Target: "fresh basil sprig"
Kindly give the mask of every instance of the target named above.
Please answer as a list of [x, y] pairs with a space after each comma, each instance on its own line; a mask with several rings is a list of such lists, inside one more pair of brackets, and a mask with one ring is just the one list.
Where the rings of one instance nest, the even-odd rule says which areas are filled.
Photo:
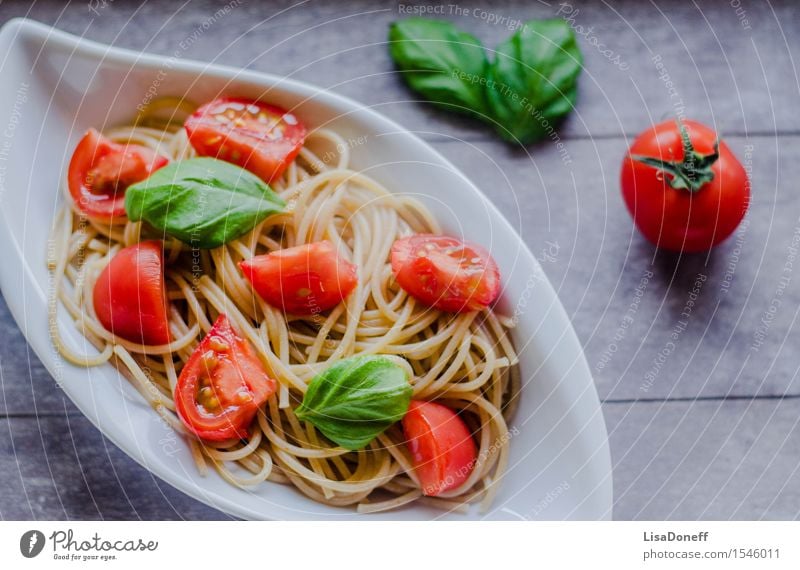
[[285, 202], [273, 192], [267, 184], [251, 172], [230, 163], [211, 158], [195, 158], [172, 163], [158, 170], [148, 178], [127, 188], [125, 195], [125, 207], [128, 218], [133, 221], [143, 220], [155, 228], [190, 245], [201, 248], [216, 248], [251, 231], [266, 216], [284, 211]]
[[505, 140], [526, 144], [551, 135], [556, 124], [572, 110], [577, 96], [577, 78], [582, 68], [582, 56], [572, 29], [564, 19], [532, 20], [526, 23], [509, 38], [497, 47], [494, 59], [490, 64], [479, 41], [448, 22], [414, 17], [392, 23], [389, 34], [390, 53], [409, 85], [428, 100], [451, 109], [469, 113], [491, 124]]
[[572, 110], [577, 96], [577, 78], [582, 68], [582, 56], [572, 29], [563, 19], [533, 20], [497, 47], [495, 59], [489, 69], [486, 94], [491, 114], [499, 125], [496, 130], [506, 140], [527, 142], [543, 138], [552, 132], [555, 124]]
[[387, 356], [367, 355], [353, 357], [337, 362], [312, 380], [300, 405], [295, 411], [298, 418], [314, 425], [329, 439], [340, 446], [350, 450], [360, 450], [391, 425], [402, 419], [409, 407], [412, 391], [406, 370]]
[[391, 54], [409, 85], [432, 101], [457, 112], [480, 115], [484, 115], [487, 110], [482, 86], [473, 79], [485, 76], [488, 63], [483, 47], [477, 38], [459, 29], [450, 22], [418, 18], [412, 18], [391, 24], [389, 36]]

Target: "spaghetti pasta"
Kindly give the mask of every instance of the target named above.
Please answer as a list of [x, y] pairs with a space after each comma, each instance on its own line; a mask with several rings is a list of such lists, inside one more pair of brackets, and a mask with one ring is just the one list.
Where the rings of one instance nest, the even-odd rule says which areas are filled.
[[[266, 481], [292, 485], [313, 500], [333, 506], [356, 505], [359, 512], [369, 513], [392, 509], [418, 501], [448, 510], [464, 510], [468, 504], [481, 501], [488, 506], [508, 462], [507, 413], [519, 387], [514, 368], [517, 358], [507, 333], [511, 321], [486, 311], [449, 314], [422, 305], [396, 284], [388, 260], [394, 240], [413, 233], [441, 233], [438, 223], [423, 205], [411, 197], [390, 193], [376, 181], [350, 168], [349, 145], [340, 135], [326, 128], [308, 134], [305, 146], [280, 179], [270, 186], [288, 204], [286, 213], [270, 216], [242, 237], [212, 250], [199, 250], [157, 233], [145, 224], [116, 218], [110, 223], [88, 218], [69, 197], [55, 220], [49, 264], [54, 280], [50, 308], [51, 330], [57, 331], [60, 305], [97, 351], [84, 355], [54, 334], [54, 342], [67, 361], [84, 367], [112, 363], [175, 430], [186, 437], [201, 473], [210, 467], [231, 484], [250, 487]], [[333, 362], [356, 354], [388, 354], [405, 368], [412, 381], [414, 398], [439, 401], [462, 413], [477, 443], [477, 458], [465, 483], [436, 497], [424, 497], [399, 425], [394, 425], [363, 449], [351, 452], [330, 442], [313, 426], [299, 420], [294, 412], [312, 378]], [[180, 371], [220, 313], [254, 346], [268, 373], [278, 381], [278, 391], [256, 416], [249, 439], [217, 442], [202, 441], [187, 432], [176, 414], [173, 396]], [[91, 289], [105, 265], [122, 248], [150, 238], [164, 239], [170, 342], [160, 346], [147, 346], [116, 337], [101, 325], [92, 305]], [[328, 312], [292, 317], [262, 301], [238, 269], [238, 263], [255, 255], [320, 240], [332, 241], [340, 255], [358, 266], [358, 285], [345, 301]], [[162, 101], [131, 126], [110, 129], [103, 134], [115, 142], [139, 144], [175, 161], [195, 156], [181, 125], [157, 119], [171, 103]], [[186, 111], [185, 102], [171, 108], [173, 114]]]

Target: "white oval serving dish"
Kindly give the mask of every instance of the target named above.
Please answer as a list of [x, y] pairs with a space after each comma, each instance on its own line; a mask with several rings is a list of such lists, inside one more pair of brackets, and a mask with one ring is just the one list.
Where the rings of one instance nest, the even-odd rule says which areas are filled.
[[[475, 186], [428, 144], [378, 113], [354, 101], [304, 83], [255, 72], [134, 52], [84, 40], [32, 21], [16, 19], [0, 29], [0, 127], [0, 240], [4, 250], [0, 273], [0, 287], [14, 317], [34, 350], [70, 399], [104, 435], [151, 472], [191, 496], [233, 516], [256, 519], [509, 519], [603, 519], [611, 517], [612, 481], [607, 434], [595, 386], [577, 338], [552, 286], [517, 233]], [[295, 111], [309, 127], [325, 124], [348, 138], [366, 137], [367, 144], [353, 145], [352, 167], [366, 172], [393, 191], [413, 191], [429, 206], [449, 232], [488, 246], [498, 263], [503, 277], [502, 310], [520, 313], [514, 340], [520, 353], [523, 388], [519, 407], [512, 423], [511, 464], [489, 513], [450, 514], [417, 505], [381, 514], [359, 516], [354, 509], [334, 508], [315, 503], [291, 487], [268, 483], [246, 491], [232, 486], [213, 473], [199, 477], [186, 445], [166, 427], [132, 387], [110, 365], [88, 370], [64, 363], [51, 345], [47, 319], [47, 291], [50, 284], [46, 266], [47, 238], [60, 196], [59, 183], [77, 140], [87, 128], [128, 122], [153, 88], [159, 96], [177, 95], [202, 103], [223, 93], [259, 97]], [[62, 310], [61, 333], [76, 348], [87, 344]]]

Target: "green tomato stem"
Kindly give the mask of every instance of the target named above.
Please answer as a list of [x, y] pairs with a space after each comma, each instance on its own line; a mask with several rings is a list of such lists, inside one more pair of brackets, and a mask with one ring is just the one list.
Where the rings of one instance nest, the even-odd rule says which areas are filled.
[[713, 152], [705, 155], [697, 152], [694, 148], [686, 127], [677, 119], [683, 145], [684, 156], [682, 161], [670, 161], [657, 158], [638, 155], [631, 155], [632, 159], [657, 169], [669, 175], [668, 182], [673, 189], [684, 189], [692, 193], [699, 191], [703, 186], [714, 179], [714, 174], [711, 167], [719, 157], [719, 138], [715, 139]]

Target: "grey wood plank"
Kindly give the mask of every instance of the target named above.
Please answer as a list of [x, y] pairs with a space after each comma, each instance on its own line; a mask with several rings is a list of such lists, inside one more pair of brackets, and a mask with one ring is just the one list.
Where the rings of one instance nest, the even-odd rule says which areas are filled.
[[156, 519], [223, 520], [229, 517], [190, 498], [159, 479], [137, 464], [106, 439], [83, 416], [64, 413], [60, 416], [32, 418], [0, 418], [0, 473], [3, 483], [0, 487], [0, 520], [145, 520]]
[[570, 163], [563, 163], [559, 149], [551, 143], [528, 156], [503, 148], [500, 143], [458, 143], [436, 146], [485, 192], [520, 233], [547, 272], [580, 337], [602, 398], [610, 399], [772, 395], [799, 394], [798, 362], [793, 350], [800, 338], [795, 320], [800, 302], [800, 280], [792, 272], [800, 229], [800, 198], [787, 182], [800, 176], [797, 137], [726, 137], [729, 146], [752, 171], [753, 196], [750, 213], [738, 232], [709, 254], [681, 255], [659, 252], [636, 231], [620, 196], [618, 172], [627, 144], [622, 140], [572, 140], [564, 142]]
[[709, 401], [621, 404], [605, 404], [604, 410], [610, 438], [614, 469], [614, 519], [665, 520], [790, 520], [800, 518], [800, 399], [778, 400]]
[[[783, 0], [745, 9], [746, 20], [727, 2], [702, 2], [699, 9], [692, 3], [623, 1], [610, 4], [580, 3], [577, 13], [567, 13], [561, 4], [514, 1], [487, 4], [474, 0], [458, 3], [458, 13], [445, 5], [445, 16], [476, 35], [491, 49], [509, 35], [514, 22], [557, 15], [569, 17], [578, 32], [586, 63], [577, 110], [561, 129], [564, 137], [617, 136], [623, 133], [634, 134], [653, 121], [674, 115], [679, 101], [688, 115], [717, 125], [725, 133], [800, 131], [800, 117], [792, 111], [800, 88], [794, 58], [798, 55], [797, 14], [791, 2]], [[440, 135], [484, 139], [493, 138], [486, 127], [415, 102], [416, 98], [395, 72], [385, 45], [388, 23], [407, 15], [399, 8], [409, 3], [350, 0], [345, 3], [310, 1], [305, 3], [237, 1], [229, 3], [199, 1], [167, 7], [157, 2], [131, 3], [113, 2], [93, 13], [80, 1], [67, 5], [50, 0], [34, 2], [13, 2], [0, 5], [0, 21], [25, 14], [65, 30], [119, 46], [246, 67], [309, 81], [376, 107], [410, 129], [424, 131], [431, 137]], [[490, 24], [488, 18], [507, 19]], [[621, 64], [610, 61], [619, 54]], [[674, 84], [666, 85], [665, 73]], [[233, 8], [219, 12], [227, 4]]]
[[[608, 403], [604, 405], [614, 464], [615, 489], [614, 518], [619, 519], [663, 520], [668, 519], [796, 519], [800, 514], [800, 442], [798, 426], [800, 398], [780, 400]], [[144, 470], [101, 436], [81, 415], [41, 418], [11, 418], [0, 422], [0, 476], [5, 483], [0, 488], [0, 519], [223, 519], [228, 517], [183, 495]]]
[[0, 368], [0, 416], [6, 415], [63, 413], [65, 409], [71, 412], [78, 410], [63, 393], [28, 344], [14, 320], [2, 295], [0, 295]]
[[[676, 111], [716, 125], [724, 132], [797, 131], [798, 119], [790, 110], [798, 91], [793, 58], [799, 51], [792, 24], [793, 8], [776, 4], [774, 15], [769, 9], [752, 10], [751, 29], [744, 29], [738, 16], [728, 3], [702, 2], [700, 10], [687, 3], [652, 3], [629, 1], [612, 4], [581, 3], [571, 19], [576, 31], [587, 35], [578, 39], [586, 60], [577, 108], [560, 129], [563, 137], [617, 136], [622, 133], [634, 134], [650, 123], [674, 116]], [[417, 102], [384, 54], [375, 55], [376, 45], [385, 42], [388, 23], [402, 16], [396, 9], [369, 16], [369, 24], [361, 26], [361, 17], [326, 24], [304, 31], [293, 29], [263, 43], [264, 53], [251, 64], [256, 69], [280, 73], [317, 83], [376, 107], [409, 129], [425, 131], [431, 138], [438, 134], [473, 139], [488, 139], [487, 128], [445, 114]], [[487, 23], [488, 14], [511, 22], [556, 16], [565, 3], [503, 2], [488, 4], [478, 1], [457, 3], [469, 16], [446, 11], [444, 16], [476, 35], [491, 50], [511, 33], [507, 26]], [[313, 49], [298, 48], [293, 41], [283, 41], [295, 33]], [[623, 61], [622, 69], [611, 60], [617, 56]], [[321, 25], [324, 14], [311, 21]]]

